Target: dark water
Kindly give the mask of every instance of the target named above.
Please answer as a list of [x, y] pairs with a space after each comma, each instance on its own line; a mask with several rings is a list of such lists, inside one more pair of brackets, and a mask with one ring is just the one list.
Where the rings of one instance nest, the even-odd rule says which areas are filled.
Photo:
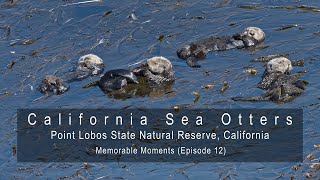
[[[17, 163], [11, 148], [16, 145], [16, 108], [60, 107], [67, 108], [119, 108], [129, 106], [144, 108], [171, 108], [175, 105], [187, 105], [193, 108], [291, 108], [304, 108], [304, 157], [311, 153], [317, 153], [312, 145], [320, 143], [320, 95], [319, 91], [320, 49], [320, 12], [311, 11], [305, 8], [270, 8], [276, 6], [296, 6], [305, 5], [320, 8], [318, 0], [292, 1], [276, 0], [242, 2], [233, 0], [199, 1], [184, 0], [176, 1], [106, 1], [74, 5], [78, 1], [66, 0], [53, 1], [45, 0], [40, 1], [24, 0], [2, 0], [0, 4], [0, 55], [1, 59], [0, 108], [0, 174], [4, 177], [23, 179], [45, 178], [54, 179], [62, 177], [95, 179], [101, 177], [108, 179], [139, 179], [147, 177], [161, 179], [216, 178], [243, 179], [247, 177], [262, 179], [289, 178], [291, 174], [298, 178], [303, 178], [310, 169], [308, 159], [296, 173], [292, 168], [296, 163], [131, 163], [91, 163], [90, 169], [83, 169], [82, 163]], [[126, 68], [131, 64], [156, 55], [164, 56], [171, 60], [175, 68], [177, 80], [164, 96], [158, 93], [123, 100], [119, 100], [106, 96], [97, 88], [81, 89], [81, 87], [94, 79], [89, 79], [72, 84], [70, 91], [62, 95], [48, 98], [39, 98], [42, 96], [36, 89], [42, 77], [46, 74], [55, 74], [69, 70], [80, 56], [89, 53], [98, 54], [104, 61], [107, 69]], [[232, 102], [230, 98], [236, 96], [259, 95], [263, 92], [255, 87], [264, 69], [263, 63], [249, 63], [252, 58], [272, 54], [282, 54], [294, 52], [288, 59], [305, 59], [305, 67], [294, 67], [293, 72], [306, 70], [310, 72], [300, 77], [310, 82], [302, 96], [287, 104], [277, 104], [270, 102]], [[248, 26], [257, 26], [264, 30], [267, 35], [265, 43], [266, 48], [251, 52], [243, 50], [235, 50], [211, 53], [205, 61], [201, 61], [202, 69], [190, 69], [183, 60], [178, 59], [175, 52], [177, 47], [185, 42], [210, 35], [230, 35], [241, 31]], [[252, 65], [258, 72], [257, 76], [247, 76], [242, 67]], [[297, 23], [300, 26], [281, 31], [275, 31], [276, 28]], [[231, 87], [223, 93], [219, 92], [225, 79]], [[201, 96], [198, 102], [194, 103], [192, 91], [197, 91]], [[240, 5], [256, 5], [263, 8], [239, 8]], [[26, 45], [18, 43], [30, 39], [38, 39], [34, 42]], [[215, 84], [212, 89], [200, 89], [204, 84]], [[137, 21], [127, 17], [132, 13], [136, 15]], [[161, 43], [158, 38], [162, 34], [166, 36]], [[111, 10], [111, 14], [103, 16], [105, 12]]]

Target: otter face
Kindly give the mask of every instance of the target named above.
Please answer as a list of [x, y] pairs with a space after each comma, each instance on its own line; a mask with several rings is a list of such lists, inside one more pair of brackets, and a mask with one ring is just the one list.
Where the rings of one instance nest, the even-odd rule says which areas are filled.
[[270, 60], [267, 64], [267, 71], [268, 73], [279, 72], [284, 73], [282, 74], [288, 73], [292, 70], [292, 66], [291, 61], [286, 58], [282, 57], [281, 58], [277, 58]]
[[173, 70], [171, 62], [166, 58], [161, 56], [159, 57], [154, 57], [147, 60], [148, 69], [152, 72], [152, 73], [157, 74], [169, 73], [173, 71]]
[[101, 73], [102, 72], [104, 68], [104, 64], [102, 59], [96, 55], [92, 54], [88, 54], [83, 56], [78, 60], [78, 64], [76, 68], [76, 69], [82, 71], [88, 71], [92, 72], [92, 75], [96, 75]]
[[242, 34], [246, 36], [247, 36], [251, 37], [260, 42], [264, 40], [265, 36], [265, 34], [260, 28], [256, 27], [250, 27], [246, 28]]

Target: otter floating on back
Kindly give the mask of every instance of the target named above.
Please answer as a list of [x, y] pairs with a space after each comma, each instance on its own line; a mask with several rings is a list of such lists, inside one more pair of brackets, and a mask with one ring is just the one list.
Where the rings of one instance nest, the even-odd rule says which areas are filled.
[[262, 80], [257, 85], [258, 88], [266, 90], [265, 94], [263, 96], [249, 97], [237, 97], [231, 98], [235, 101], [272, 101], [278, 103], [284, 103], [288, 102], [292, 100], [296, 97], [302, 94], [305, 89], [305, 84], [303, 81], [292, 75], [290, 75], [290, 71], [292, 70], [292, 66], [291, 61], [286, 58], [282, 57], [283, 58], [277, 58], [273, 59], [267, 63], [266, 69], [262, 76]]
[[167, 58], [160, 56], [158, 56], [148, 59], [146, 63], [139, 66], [131, 70], [138, 76], [142, 76], [145, 77], [148, 84], [160, 84], [166, 82], [172, 81], [175, 79], [174, 74], [174, 72], [172, 64]]
[[69, 88], [68, 82], [69, 83], [76, 81], [82, 80], [90, 76], [94, 76], [102, 73], [104, 69], [105, 66], [102, 59], [96, 55], [92, 54], [88, 54], [81, 57], [80, 58], [74, 68], [72, 69], [68, 72], [63, 74], [62, 76], [58, 77], [51, 75], [46, 75], [39, 86], [39, 90], [44, 94], [48, 94], [52, 93], [55, 94], [62, 94], [67, 91]]
[[248, 27], [241, 33], [236, 34], [230, 37], [231, 36], [218, 37], [212, 36], [208, 38], [196, 41], [182, 47], [177, 50], [177, 54], [179, 58], [186, 60], [188, 65], [191, 67], [200, 67], [197, 61], [205, 58], [208, 52], [213, 51], [222, 51], [235, 48], [239, 48], [250, 47], [255, 46], [260, 43], [265, 39], [265, 34], [260, 28], [254, 27]]
[[108, 93], [114, 91], [116, 91], [121, 89], [129, 84], [139, 84], [138, 76], [140, 77], [144, 83], [144, 84], [149, 85], [159, 85], [166, 82], [174, 81], [174, 71], [171, 62], [166, 58], [159, 56], [153, 57], [149, 59], [144, 63], [137, 67], [129, 70], [125, 69], [116, 69], [108, 71], [101, 77], [99, 81], [92, 82], [85, 86], [85, 88], [88, 87], [98, 85], [104, 93]]

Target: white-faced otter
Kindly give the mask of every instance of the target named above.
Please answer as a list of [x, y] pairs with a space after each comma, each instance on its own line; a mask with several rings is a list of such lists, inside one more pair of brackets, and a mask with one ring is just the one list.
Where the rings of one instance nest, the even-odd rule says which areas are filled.
[[293, 69], [292, 66], [291, 61], [286, 58], [282, 57], [278, 58], [276, 58], [271, 60], [267, 63], [266, 68], [262, 76], [262, 80], [258, 83], [257, 87], [263, 89], [268, 89], [269, 87], [275, 79], [277, 79], [278, 76], [282, 76], [282, 74], [284, 74], [289, 75], [291, 70]]
[[82, 80], [90, 76], [94, 76], [102, 73], [104, 69], [105, 66], [102, 59], [96, 55], [92, 54], [88, 54], [79, 58], [77, 65], [67, 73], [64, 74], [61, 78], [67, 82], [74, 82], [72, 81]]
[[160, 84], [164, 82], [169, 82], [174, 80], [175, 79], [174, 75], [174, 71], [172, 65], [172, 63], [166, 58], [161, 56], [157, 56], [147, 60], [147, 63], [145, 63], [131, 70], [138, 76], [142, 76], [146, 78], [147, 83], [152, 84]]
[[260, 28], [254, 27], [248, 27], [241, 33], [236, 34], [232, 36], [228, 36], [218, 37], [212, 36], [208, 38], [196, 41], [182, 47], [177, 50], [177, 54], [179, 58], [186, 60], [187, 64], [191, 67], [200, 67], [197, 61], [205, 58], [208, 52], [213, 51], [222, 51], [235, 48], [239, 48], [250, 47], [255, 46], [262, 42], [265, 38], [265, 34]]
[[96, 81], [85, 86], [88, 87], [98, 85], [102, 91], [106, 93], [114, 91], [121, 89], [129, 84], [139, 84], [138, 76], [142, 83], [147, 85], [154, 84], [160, 84], [165, 82], [169, 82], [174, 80], [174, 73], [173, 68], [171, 62], [167, 59], [163, 57], [152, 57], [154, 58], [147, 59], [146, 63], [144, 63], [137, 67], [129, 70], [123, 69], [116, 69], [108, 71], [103, 75], [99, 81]]
[[278, 103], [285, 103], [290, 101], [301, 94], [302, 94], [305, 88], [305, 83], [301, 80], [299, 80], [296, 76], [290, 75], [290, 71], [292, 70], [292, 66], [291, 61], [286, 58], [277, 58], [268, 62], [266, 69], [262, 76], [262, 80], [258, 83], [257, 87], [266, 90], [265, 94], [263, 96], [251, 97], [235, 97], [231, 99], [238, 101], [272, 101]]
[[51, 94], [49, 93], [57, 94], [61, 94], [65, 92], [69, 89], [69, 87], [68, 83], [79, 80], [82, 80], [90, 76], [94, 76], [102, 73], [104, 69], [104, 64], [102, 59], [96, 55], [92, 54], [81, 56], [74, 68], [72, 69], [68, 72], [58, 77], [50, 75], [46, 75], [39, 86], [39, 90], [44, 94]]

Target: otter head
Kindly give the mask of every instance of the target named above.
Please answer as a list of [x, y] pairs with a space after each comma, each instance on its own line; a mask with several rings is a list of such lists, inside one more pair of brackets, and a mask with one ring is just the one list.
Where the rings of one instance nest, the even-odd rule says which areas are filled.
[[64, 82], [64, 81], [59, 78], [55, 76], [50, 75], [46, 75], [39, 86], [39, 90], [44, 94], [52, 93], [57, 94], [62, 94], [68, 90], [69, 89], [69, 85]]
[[159, 84], [166, 81], [166, 82], [173, 81], [174, 79], [174, 72], [173, 67], [170, 61], [166, 58], [159, 56], [155, 57], [153, 57], [149, 59], [147, 59], [147, 62], [142, 64], [139, 66], [130, 70], [132, 72], [137, 76], [147, 77], [148, 81], [152, 83]]
[[172, 64], [171, 63], [167, 58], [161, 56], [157, 57], [153, 57], [147, 60], [148, 70], [154, 74], [167, 74], [173, 72]]
[[242, 36], [246, 36], [252, 38], [257, 41], [260, 42], [264, 40], [265, 38], [265, 34], [260, 28], [256, 27], [249, 27], [247, 28], [246, 28], [242, 34]]
[[292, 70], [292, 66], [291, 61], [286, 58], [282, 57], [278, 58], [277, 58], [270, 60], [267, 64], [267, 65], [266, 69], [268, 73], [280, 72], [281, 73], [286, 74], [290, 74], [288, 73]]
[[76, 70], [88, 72], [91, 72], [92, 75], [96, 75], [102, 73], [104, 69], [104, 64], [102, 59], [96, 55], [92, 54], [88, 54], [81, 57], [80, 58], [77, 65]]

